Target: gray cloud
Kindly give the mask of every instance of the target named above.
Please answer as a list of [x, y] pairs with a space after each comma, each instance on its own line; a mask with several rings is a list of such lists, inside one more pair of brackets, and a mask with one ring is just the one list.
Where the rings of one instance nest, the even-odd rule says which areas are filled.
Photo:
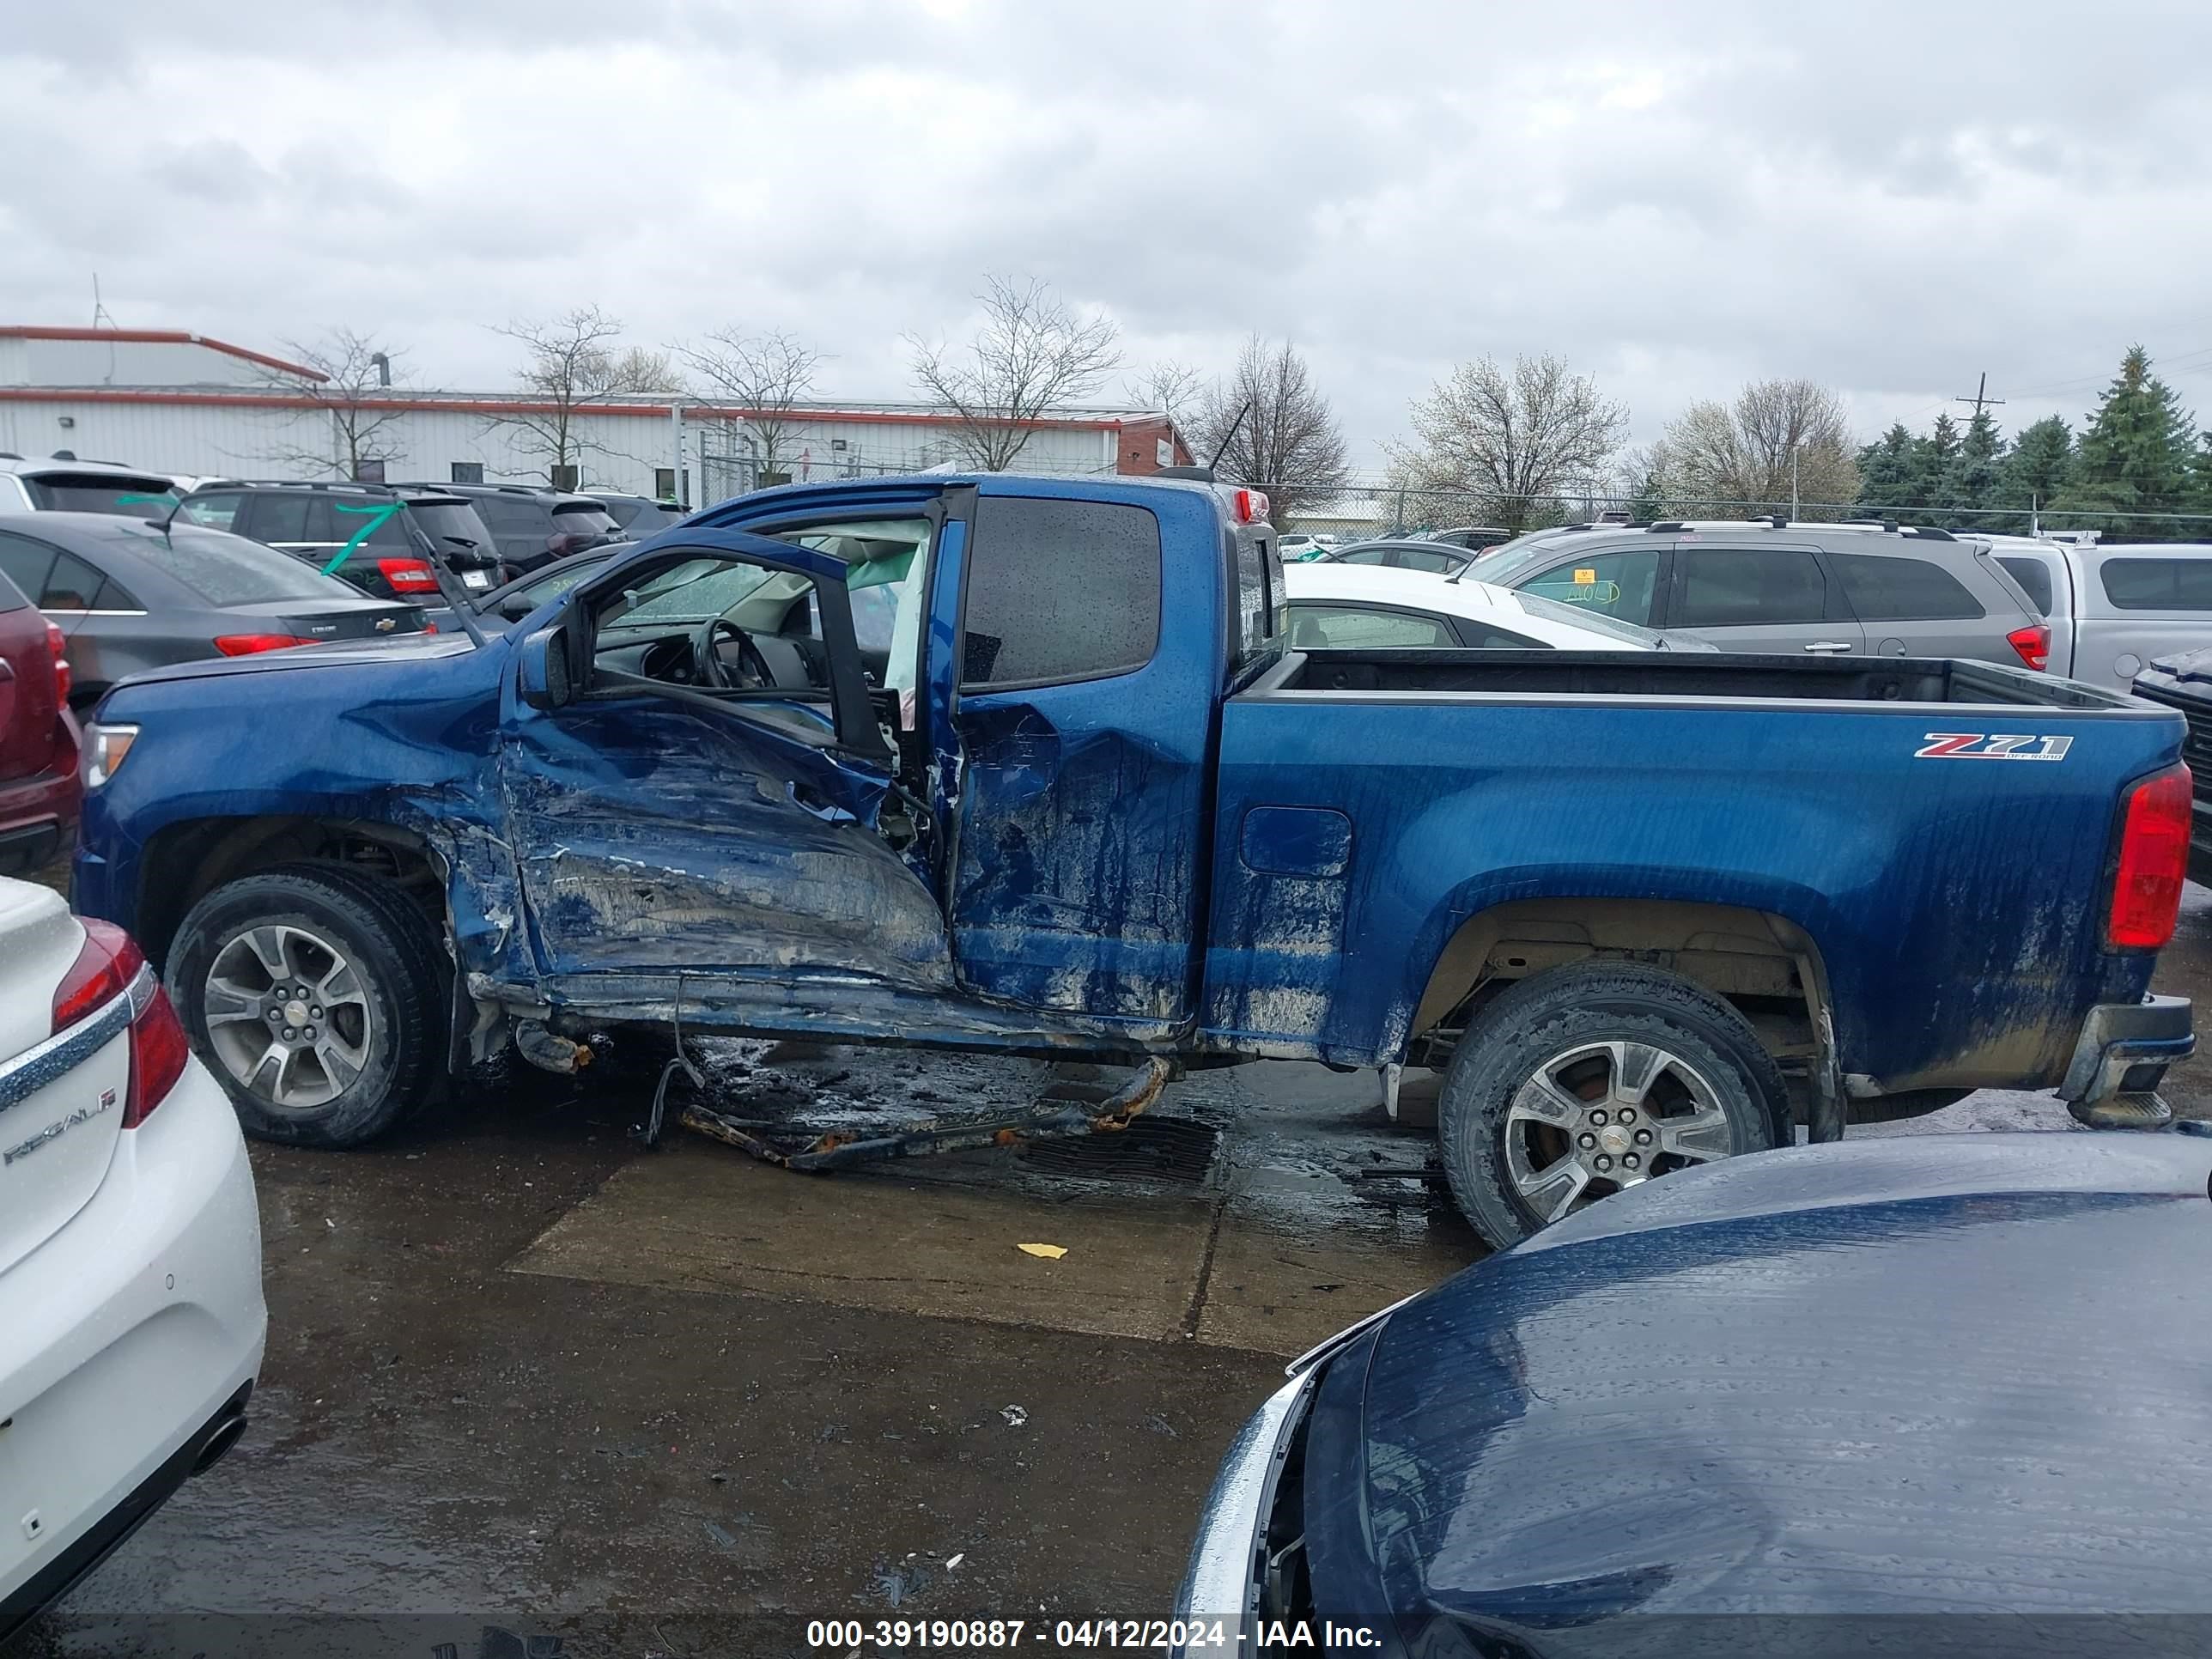
[[11, 97], [0, 110], [0, 320], [68, 323], [88, 317], [91, 272], [120, 322], [194, 328], [264, 346], [342, 322], [405, 344], [426, 380], [504, 384], [514, 349], [490, 325], [596, 301], [656, 345], [730, 323], [793, 328], [833, 354], [823, 379], [840, 395], [905, 395], [905, 335], [957, 334], [986, 271], [1036, 273], [1121, 320], [1133, 350], [1224, 367], [1252, 330], [1299, 341], [1370, 465], [1412, 397], [1469, 354], [1560, 350], [1627, 401], [1646, 438], [1684, 404], [1756, 375], [1808, 374], [1843, 388], [1868, 434], [1899, 415], [1923, 420], [1986, 367], [2013, 422], [2087, 405], [2127, 343], [2142, 338], [2212, 415], [2212, 305], [2199, 297], [2212, 240], [2197, 70], [2212, 47], [2212, 15], [2195, 5], [1792, 8], [1688, 0], [1670, 7], [1154, 3], [1097, 10], [986, 0], [904, 3], [405, 0], [365, 14], [331, 0], [110, 0], [97, 38], [52, 9], [17, 20], [0, 53]]

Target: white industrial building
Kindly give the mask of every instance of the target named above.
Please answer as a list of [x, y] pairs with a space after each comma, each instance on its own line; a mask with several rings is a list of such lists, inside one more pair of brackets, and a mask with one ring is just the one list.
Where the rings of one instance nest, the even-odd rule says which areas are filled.
[[[306, 366], [195, 334], [169, 331], [0, 326], [0, 451], [32, 458], [64, 451], [80, 459], [112, 461], [185, 477], [295, 477], [343, 476], [345, 451], [321, 376]], [[710, 501], [755, 487], [762, 477], [745, 410], [678, 394], [630, 394], [594, 402], [574, 417], [575, 477], [550, 478], [547, 456], [514, 421], [551, 408], [510, 393], [431, 391], [402, 386], [367, 393], [361, 402], [398, 415], [377, 433], [384, 481], [538, 483]], [[921, 404], [806, 403], [785, 417], [778, 466], [796, 481], [915, 471], [957, 459], [956, 422], [945, 414]], [[1077, 409], [1036, 423], [1013, 470], [1048, 474], [1145, 473], [1191, 459], [1168, 417], [1139, 410]]]

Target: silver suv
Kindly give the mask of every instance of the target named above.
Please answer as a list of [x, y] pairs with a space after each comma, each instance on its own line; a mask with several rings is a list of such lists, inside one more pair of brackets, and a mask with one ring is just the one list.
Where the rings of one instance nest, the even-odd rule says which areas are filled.
[[1959, 658], [2043, 670], [2051, 634], [2033, 604], [1981, 541], [1930, 528], [1759, 520], [1574, 526], [1534, 532], [1478, 556], [1466, 576], [1598, 611], [1644, 626], [1690, 633], [1726, 651]]
[[0, 452], [0, 514], [49, 511], [91, 512], [155, 520], [167, 516], [181, 493], [170, 475], [104, 462], [78, 460], [67, 451], [44, 459], [27, 459], [12, 453]]

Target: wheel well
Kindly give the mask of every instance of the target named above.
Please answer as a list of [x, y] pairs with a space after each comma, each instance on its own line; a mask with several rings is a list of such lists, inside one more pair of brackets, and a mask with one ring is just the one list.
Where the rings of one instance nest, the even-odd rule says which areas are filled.
[[1601, 957], [1641, 962], [1674, 972], [1726, 999], [1749, 1019], [1765, 1047], [1790, 1071], [1800, 1072], [1817, 1053], [1818, 1012], [1826, 1003], [1826, 980], [1814, 940], [1788, 919], [1751, 908], [1673, 901], [1558, 897], [1510, 902], [1478, 914], [1460, 926], [1438, 957], [1413, 1022], [1413, 1060], [1450, 1045], [1473, 1011], [1514, 981], [1565, 963]]
[[141, 860], [136, 937], [156, 964], [165, 964], [167, 949], [185, 915], [200, 898], [224, 883], [277, 866], [305, 860], [333, 861], [392, 883], [443, 931], [447, 914], [443, 862], [418, 834], [381, 822], [300, 816], [197, 820], [167, 826], [152, 837]]

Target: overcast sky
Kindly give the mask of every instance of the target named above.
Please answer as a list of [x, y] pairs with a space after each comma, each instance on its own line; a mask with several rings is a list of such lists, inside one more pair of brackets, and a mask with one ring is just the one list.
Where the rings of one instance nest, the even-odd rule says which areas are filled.
[[2212, 7], [2192, 5], [1647, 5], [967, 3], [586, 3], [582, 1], [104, 0], [96, 29], [62, 6], [17, 10], [0, 47], [0, 322], [88, 323], [94, 272], [117, 325], [185, 327], [270, 350], [342, 323], [404, 346], [422, 383], [472, 389], [510, 383], [516, 350], [486, 325], [597, 302], [651, 346], [730, 325], [790, 328], [830, 354], [822, 390], [857, 398], [912, 397], [902, 335], [959, 335], [984, 272], [1036, 275], [1119, 320], [1133, 368], [1162, 356], [1219, 368], [1249, 331], [1291, 338], [1309, 355], [1364, 467], [1376, 466], [1412, 397], [1464, 357], [1559, 351], [1626, 403], [1644, 440], [1693, 398], [1726, 395], [1747, 377], [1808, 374], [1843, 390], [1864, 437], [1899, 416], [1921, 426], [1986, 368], [2008, 429], [2052, 410], [2078, 416], [2136, 339], [2212, 422], [2212, 121], [2206, 118]]

